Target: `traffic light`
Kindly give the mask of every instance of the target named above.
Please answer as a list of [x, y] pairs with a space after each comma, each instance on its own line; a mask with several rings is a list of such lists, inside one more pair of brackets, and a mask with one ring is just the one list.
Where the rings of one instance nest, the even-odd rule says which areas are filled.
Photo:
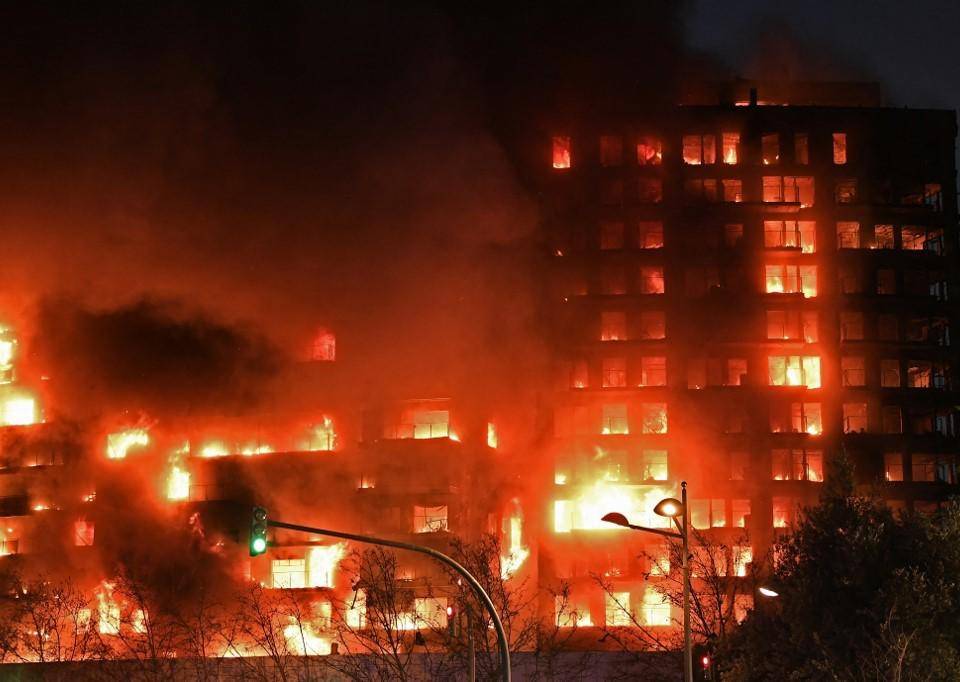
[[267, 547], [267, 509], [260, 507], [254, 507], [252, 517], [249, 544], [249, 552], [251, 557], [258, 556], [266, 552]]
[[703, 654], [700, 658], [700, 662], [703, 673], [703, 680], [708, 681], [713, 680], [712, 671], [712, 657], [708, 654]]

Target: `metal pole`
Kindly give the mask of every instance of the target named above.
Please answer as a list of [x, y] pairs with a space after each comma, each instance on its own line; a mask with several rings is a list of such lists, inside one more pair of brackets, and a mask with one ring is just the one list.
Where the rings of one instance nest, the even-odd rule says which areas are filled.
[[468, 604], [466, 608], [467, 613], [468, 639], [468, 682], [476, 682], [476, 658], [473, 634], [472, 609]]
[[505, 632], [493, 602], [475, 577], [451, 557], [431, 548], [408, 543], [326, 529], [293, 524], [268, 519], [267, 526], [333, 537], [358, 542], [402, 549], [428, 555], [451, 567], [470, 584], [490, 615], [499, 642], [501, 677], [505, 682], [510, 682], [511, 676], [509, 649]]
[[690, 567], [689, 544], [689, 511], [687, 501], [686, 481], [681, 481], [681, 499], [683, 510], [682, 545], [683, 559], [682, 563], [683, 573], [683, 618], [684, 640], [683, 668], [685, 682], [692, 682], [692, 653], [690, 611]]

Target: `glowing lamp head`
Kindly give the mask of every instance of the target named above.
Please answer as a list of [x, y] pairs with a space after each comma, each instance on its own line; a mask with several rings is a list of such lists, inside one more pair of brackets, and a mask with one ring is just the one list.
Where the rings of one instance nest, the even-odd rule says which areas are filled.
[[758, 588], [758, 591], [762, 596], [770, 598], [775, 598], [779, 596], [778, 592], [768, 587], [762, 586]]
[[613, 512], [607, 514], [602, 517], [602, 521], [623, 527], [629, 527], [628, 519], [622, 514], [617, 512]]
[[654, 511], [659, 516], [674, 518], [681, 515], [683, 510], [683, 506], [681, 502], [674, 498], [666, 498], [662, 500], [655, 506]]

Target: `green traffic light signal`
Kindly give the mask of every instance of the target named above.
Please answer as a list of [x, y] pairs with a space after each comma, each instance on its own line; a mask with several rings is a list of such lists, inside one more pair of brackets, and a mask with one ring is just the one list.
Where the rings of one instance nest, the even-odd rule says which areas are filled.
[[255, 507], [253, 510], [250, 535], [249, 550], [251, 557], [258, 556], [266, 552], [267, 546], [267, 509], [260, 507]]

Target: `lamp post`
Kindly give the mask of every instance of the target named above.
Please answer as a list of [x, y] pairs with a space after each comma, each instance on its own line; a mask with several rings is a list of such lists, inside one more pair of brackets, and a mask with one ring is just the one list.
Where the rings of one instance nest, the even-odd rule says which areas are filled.
[[[602, 517], [603, 521], [634, 530], [643, 531], [681, 540], [682, 548], [683, 596], [683, 619], [684, 641], [683, 668], [685, 682], [692, 682], [692, 643], [691, 639], [690, 592], [689, 517], [686, 483], [684, 480], [681, 484], [681, 499], [665, 498], [654, 507], [654, 512], [660, 516], [672, 518], [678, 532], [652, 528], [631, 524], [622, 513], [612, 512]], [[676, 519], [682, 516], [682, 524]]]

